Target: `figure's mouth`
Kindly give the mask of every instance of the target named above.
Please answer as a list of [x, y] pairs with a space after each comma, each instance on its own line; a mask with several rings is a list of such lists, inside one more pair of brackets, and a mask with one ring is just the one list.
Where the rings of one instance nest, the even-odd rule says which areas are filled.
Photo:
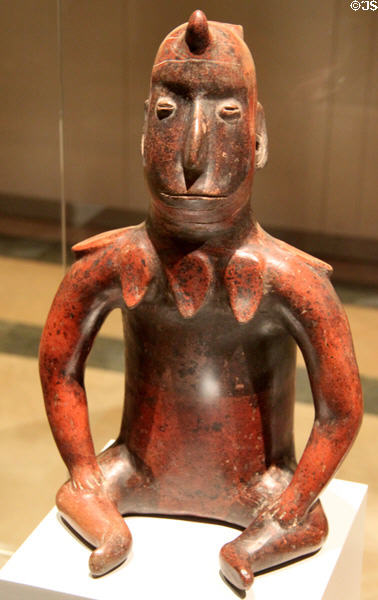
[[171, 198], [182, 198], [187, 199], [185, 198], [212, 199], [224, 199], [228, 196], [223, 195], [219, 195], [202, 193], [191, 193], [191, 192], [176, 194], [171, 194], [163, 193], [162, 191], [161, 195], [168, 199]]
[[198, 192], [194, 193], [190, 192], [185, 193], [187, 194], [166, 194], [162, 193], [162, 196], [164, 196], [167, 198], [221, 198], [226, 198], [226, 196], [220, 196], [217, 194], [199, 194]]

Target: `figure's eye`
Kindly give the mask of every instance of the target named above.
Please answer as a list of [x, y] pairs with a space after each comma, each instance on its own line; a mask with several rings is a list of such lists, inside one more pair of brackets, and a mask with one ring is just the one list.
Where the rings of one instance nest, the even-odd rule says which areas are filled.
[[239, 105], [233, 102], [232, 103], [230, 102], [231, 103], [226, 103], [221, 106], [218, 111], [219, 116], [224, 120], [227, 121], [233, 121], [238, 120], [241, 116], [241, 109]]
[[176, 104], [171, 100], [166, 98], [159, 99], [156, 105], [156, 114], [159, 120], [161, 120], [167, 118], [173, 114], [176, 108]]

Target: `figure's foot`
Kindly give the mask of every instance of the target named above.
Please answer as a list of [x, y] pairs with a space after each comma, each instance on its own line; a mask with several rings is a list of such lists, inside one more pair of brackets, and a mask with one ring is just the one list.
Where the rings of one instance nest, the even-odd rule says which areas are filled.
[[115, 505], [109, 498], [101, 483], [95, 484], [90, 488], [76, 485], [70, 479], [58, 491], [56, 502], [59, 510], [71, 526], [85, 539], [96, 548], [92, 553], [89, 560], [89, 566], [91, 573], [95, 576], [103, 575], [123, 562], [127, 557], [130, 550], [132, 541], [131, 534], [127, 526]]
[[300, 523], [294, 523], [284, 527], [272, 516], [266, 514], [259, 517], [236, 539], [222, 547], [220, 554], [221, 569], [226, 579], [236, 587], [243, 590], [247, 589], [252, 585], [255, 573], [310, 554], [320, 549], [327, 535], [328, 529], [327, 521], [319, 500]]
[[234, 586], [240, 590], [246, 590], [250, 588], [254, 580], [254, 576], [249, 555], [240, 548], [236, 549], [234, 542], [231, 542], [222, 547], [220, 554], [220, 562], [221, 570], [225, 578]]
[[97, 577], [104, 575], [124, 562], [128, 556], [131, 545], [131, 535], [125, 523], [127, 531], [113, 532], [108, 536], [105, 536], [105, 539], [101, 546], [92, 552], [89, 559], [89, 568], [92, 575]]

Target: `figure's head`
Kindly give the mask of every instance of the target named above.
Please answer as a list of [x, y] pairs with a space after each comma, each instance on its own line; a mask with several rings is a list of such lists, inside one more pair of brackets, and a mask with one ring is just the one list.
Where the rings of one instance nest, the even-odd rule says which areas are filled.
[[152, 71], [150, 96], [146, 106], [146, 119], [142, 146], [146, 176], [152, 192], [154, 216], [161, 219], [172, 233], [188, 237], [200, 238], [224, 231], [232, 225], [234, 218], [249, 202], [254, 169], [264, 166], [267, 156], [265, 127], [263, 111], [257, 100], [257, 91], [253, 59], [243, 39], [243, 32], [240, 26], [207, 21], [206, 16], [200, 11], [195, 11], [188, 22], [170, 33], [159, 48]]

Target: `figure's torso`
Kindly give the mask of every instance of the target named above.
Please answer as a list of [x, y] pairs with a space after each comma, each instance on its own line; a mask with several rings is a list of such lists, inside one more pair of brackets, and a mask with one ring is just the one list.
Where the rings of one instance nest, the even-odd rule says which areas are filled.
[[[281, 325], [269, 313], [269, 301], [264, 303], [266, 309], [258, 310], [251, 323], [239, 323], [232, 312], [226, 293], [213, 294], [193, 317], [185, 318], [180, 314], [167, 285], [158, 299], [143, 302], [132, 311], [125, 311], [126, 369], [126, 387], [125, 412], [122, 436], [127, 448], [150, 473], [159, 490], [160, 502], [174, 510], [185, 507], [184, 512], [209, 516], [211, 504], [218, 510], [221, 505], [226, 511], [244, 495], [248, 496], [272, 462], [288, 463], [293, 460], [292, 433], [293, 382], [295, 365], [295, 346]], [[286, 418], [272, 436], [271, 429], [280, 414]]]

